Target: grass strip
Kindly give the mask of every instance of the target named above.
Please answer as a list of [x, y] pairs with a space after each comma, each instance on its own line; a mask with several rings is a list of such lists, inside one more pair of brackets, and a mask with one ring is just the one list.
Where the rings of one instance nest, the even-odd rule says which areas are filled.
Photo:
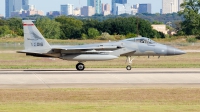
[[1, 89], [0, 94], [0, 112], [34, 112], [38, 111], [42, 112], [44, 111], [53, 112], [57, 111], [62, 112], [70, 111], [71, 112], [86, 112], [90, 111], [97, 112], [112, 112], [114, 111], [119, 112], [123, 111], [130, 112], [134, 111], [143, 112], [167, 112], [171, 111], [182, 112], [200, 112], [200, 88], [117, 88], [113, 89], [109, 88], [73, 88], [69, 89], [28, 89], [30, 90], [24, 89]]

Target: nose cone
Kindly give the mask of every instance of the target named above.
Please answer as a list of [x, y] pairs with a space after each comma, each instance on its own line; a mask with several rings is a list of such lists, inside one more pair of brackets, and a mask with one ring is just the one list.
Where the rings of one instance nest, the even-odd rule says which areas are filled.
[[167, 55], [178, 55], [185, 54], [187, 53], [179, 49], [168, 46], [167, 49]]

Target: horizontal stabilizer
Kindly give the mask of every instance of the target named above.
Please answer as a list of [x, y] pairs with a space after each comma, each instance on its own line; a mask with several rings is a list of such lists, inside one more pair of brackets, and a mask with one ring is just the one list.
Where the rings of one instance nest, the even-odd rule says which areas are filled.
[[31, 53], [44, 54], [42, 53], [43, 51], [44, 50], [40, 51], [36, 51], [28, 50], [23, 50], [21, 51], [17, 51], [17, 53]]

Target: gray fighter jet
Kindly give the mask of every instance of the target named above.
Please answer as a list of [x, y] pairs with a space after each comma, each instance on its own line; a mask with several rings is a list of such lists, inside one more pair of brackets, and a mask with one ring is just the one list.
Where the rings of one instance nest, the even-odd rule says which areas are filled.
[[185, 54], [185, 52], [181, 50], [165, 45], [157, 43], [150, 39], [145, 37], [140, 37], [127, 39], [114, 42], [101, 43], [95, 44], [78, 45], [72, 46], [50, 46], [49, 44], [42, 35], [31, 20], [23, 20], [24, 38], [24, 45], [25, 49], [21, 51], [18, 51], [18, 53], [26, 53], [26, 55], [40, 57], [48, 57], [59, 58], [64, 60], [73, 61], [78, 61], [78, 64], [76, 65], [76, 69], [82, 72], [85, 68], [85, 64], [84, 66], [83, 62], [90, 61], [102, 61], [116, 59], [120, 57], [121, 56], [126, 56], [127, 58], [126, 63], [127, 61], [127, 65], [126, 69], [131, 71], [131, 66], [133, 59], [130, 58], [133, 56], [168, 56]]

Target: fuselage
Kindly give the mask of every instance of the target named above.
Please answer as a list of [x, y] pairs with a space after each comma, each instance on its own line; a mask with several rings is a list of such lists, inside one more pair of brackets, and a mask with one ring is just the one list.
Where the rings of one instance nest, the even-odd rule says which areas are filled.
[[[72, 49], [70, 50], [60, 50], [56, 51], [54, 46], [51, 48], [55, 50], [51, 50], [47, 53], [42, 55], [58, 58], [65, 60], [74, 61], [81, 61], [79, 62], [88, 61], [99, 61], [110, 60], [118, 58], [120, 56], [165, 56], [178, 55], [185, 54], [185, 52], [176, 48], [165, 45], [158, 43], [155, 42], [150, 39], [144, 37], [140, 37], [136, 38], [132, 38], [114, 42], [101, 43], [95, 44], [91, 44], [72, 46], [57, 46], [60, 47], [68, 49]], [[86, 50], [84, 49], [74, 49], [77, 48], [88, 48], [90, 47], [99, 48], [97, 49]]]
[[[99, 61], [110, 60], [118, 58], [120, 56], [165, 56], [178, 55], [185, 54], [185, 52], [176, 48], [175, 48], [155, 42], [147, 38], [143, 37], [137, 37], [139, 38], [134, 38], [122, 40], [121, 41], [102, 43], [94, 44], [90, 44], [75, 46], [67, 46], [66, 48], [70, 49], [78, 47], [82, 48], [95, 47], [95, 48], [99, 47], [99, 49], [90, 51], [82, 49], [83, 50], [64, 50], [57, 53], [61, 53], [56, 56], [60, 56], [57, 58], [60, 58], [64, 60], [77, 61]], [[118, 47], [113, 47], [116, 46]]]

